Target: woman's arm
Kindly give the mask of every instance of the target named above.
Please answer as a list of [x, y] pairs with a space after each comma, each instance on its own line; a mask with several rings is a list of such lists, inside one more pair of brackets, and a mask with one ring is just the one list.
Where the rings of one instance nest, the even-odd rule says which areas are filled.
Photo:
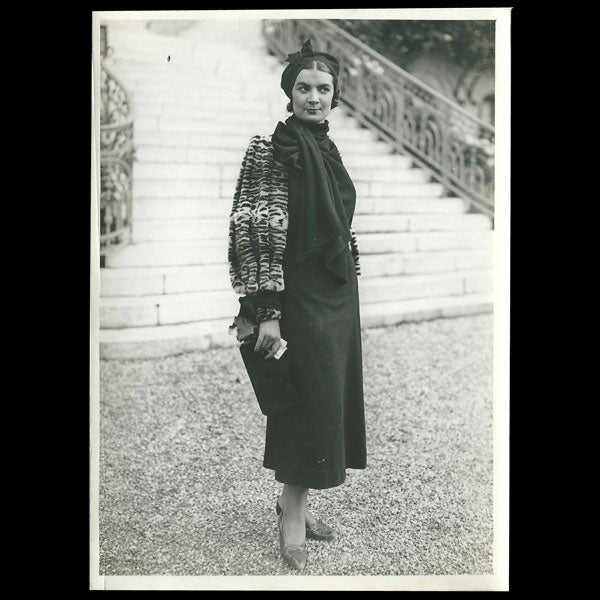
[[284, 166], [273, 158], [271, 141], [261, 136], [254, 136], [246, 152], [236, 187], [230, 219], [229, 248], [229, 259], [231, 283], [235, 291], [250, 296], [256, 312], [255, 320], [259, 327], [259, 337], [255, 349], [270, 350], [268, 358], [279, 349], [279, 320], [283, 314], [279, 294], [284, 288], [283, 270], [282, 266], [287, 230], [287, 173]]
[[271, 153], [270, 160], [266, 160], [261, 163], [261, 173], [259, 191], [259, 207], [255, 214], [260, 215], [260, 223], [257, 223], [257, 238], [259, 247], [260, 263], [260, 269], [258, 279], [259, 289], [256, 293], [257, 317], [257, 322], [281, 319], [282, 309], [279, 295], [284, 289], [283, 256], [285, 250], [288, 222], [287, 197], [288, 190], [287, 181], [287, 173], [283, 164], [273, 158]]
[[274, 286], [281, 291], [265, 290], [257, 291], [257, 321], [259, 325], [259, 333], [255, 350], [269, 350], [266, 359], [271, 358], [280, 348], [280, 332], [279, 321], [282, 317], [282, 310], [280, 294], [284, 287], [284, 279], [282, 266], [288, 222], [287, 195], [288, 191], [287, 172], [284, 165], [274, 158], [269, 164], [268, 172], [263, 173], [262, 181], [269, 181], [267, 196], [268, 200], [268, 241], [270, 258], [269, 269], [269, 285]]

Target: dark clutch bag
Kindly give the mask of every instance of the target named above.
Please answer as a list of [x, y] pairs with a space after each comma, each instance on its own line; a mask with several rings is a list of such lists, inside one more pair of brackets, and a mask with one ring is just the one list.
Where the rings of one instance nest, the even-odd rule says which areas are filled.
[[239, 349], [262, 413], [267, 416], [281, 413], [298, 403], [299, 399], [291, 381], [290, 348], [278, 359], [272, 358], [265, 360], [265, 352], [253, 352], [258, 336], [258, 326], [255, 321], [256, 311], [252, 297], [244, 296], [239, 299], [240, 305], [240, 310], [230, 329], [235, 327], [240, 344]]

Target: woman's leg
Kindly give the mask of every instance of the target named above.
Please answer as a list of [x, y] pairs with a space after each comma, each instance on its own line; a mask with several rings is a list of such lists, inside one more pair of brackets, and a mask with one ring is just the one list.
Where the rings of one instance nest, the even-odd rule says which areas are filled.
[[308, 488], [284, 484], [282, 494], [279, 500], [280, 506], [284, 510], [283, 515], [285, 530], [285, 537], [288, 544], [293, 546], [302, 544], [306, 539], [306, 504], [308, 493]]
[[[315, 525], [316, 520], [312, 513], [306, 505], [305, 507], [305, 519], [306, 525], [311, 526]], [[288, 484], [284, 484], [284, 489], [283, 487], [282, 493], [279, 499], [279, 503], [280, 507], [284, 508], [288, 492], [285, 488], [295, 487], [293, 486], [288, 486]], [[308, 488], [307, 490], [307, 496], [308, 494]], [[304, 489], [302, 488], [296, 488], [299, 489]]]

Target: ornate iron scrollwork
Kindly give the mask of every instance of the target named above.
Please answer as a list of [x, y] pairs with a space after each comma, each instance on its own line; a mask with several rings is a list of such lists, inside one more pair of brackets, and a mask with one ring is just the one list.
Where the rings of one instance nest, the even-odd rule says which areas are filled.
[[493, 126], [479, 119], [423, 83], [335, 25], [325, 20], [282, 19], [264, 21], [263, 33], [270, 51], [282, 58], [299, 47], [308, 38], [314, 41], [315, 47], [335, 55], [340, 61], [340, 99], [361, 122], [395, 145], [397, 149], [411, 155], [420, 166], [429, 171], [434, 179], [443, 183], [447, 191], [455, 193], [486, 214], [493, 215], [494, 145], [495, 135]]
[[100, 254], [102, 258], [130, 241], [132, 221], [132, 171], [134, 155], [132, 110], [126, 90], [103, 62], [101, 66], [100, 163]]

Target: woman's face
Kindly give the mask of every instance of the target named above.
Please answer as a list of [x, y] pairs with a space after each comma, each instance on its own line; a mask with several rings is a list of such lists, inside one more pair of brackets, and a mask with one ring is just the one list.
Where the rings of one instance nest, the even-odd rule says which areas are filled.
[[315, 69], [303, 69], [298, 75], [292, 91], [292, 101], [293, 111], [297, 118], [303, 121], [311, 123], [319, 123], [323, 122], [331, 110], [331, 104], [334, 92], [333, 78], [331, 74]]

